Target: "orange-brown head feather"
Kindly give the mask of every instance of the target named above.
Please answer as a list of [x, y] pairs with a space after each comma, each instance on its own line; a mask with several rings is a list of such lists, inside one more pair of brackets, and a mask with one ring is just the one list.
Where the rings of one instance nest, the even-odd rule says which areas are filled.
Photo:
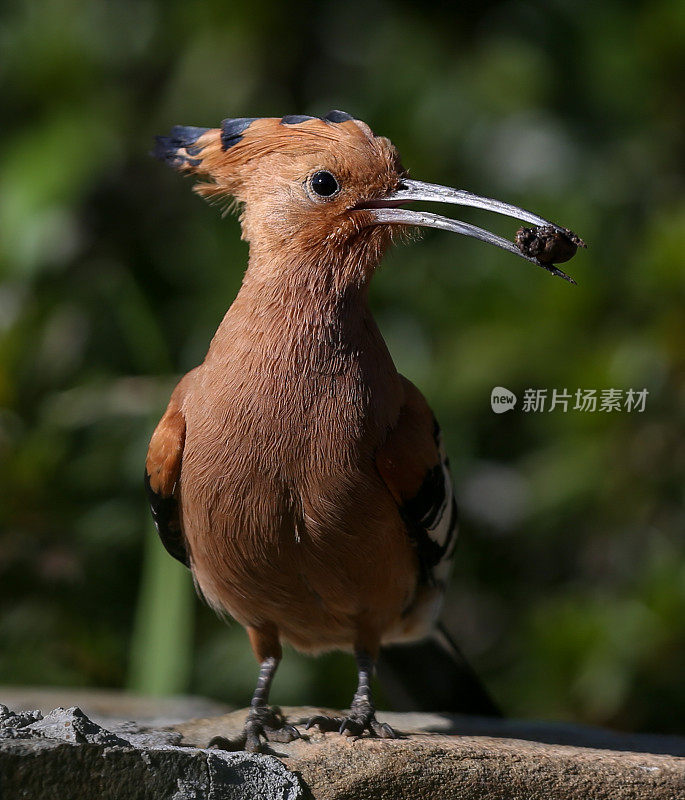
[[[398, 152], [388, 139], [375, 136], [366, 124], [341, 112], [332, 112], [324, 118], [303, 117], [227, 119], [220, 128], [205, 129], [176, 126], [169, 137], [158, 137], [156, 155], [181, 172], [200, 177], [194, 191], [211, 201], [230, 203], [235, 200], [242, 207], [241, 222], [244, 239], [250, 242], [254, 254], [286, 251], [299, 260], [335, 258], [339, 261], [346, 251], [355, 251], [354, 261], [369, 260], [374, 268], [391, 237], [391, 226], [372, 226], [358, 205], [395, 191], [404, 173]], [[322, 172], [333, 174], [338, 188], [329, 196], [320, 196], [313, 188], [312, 177]]]

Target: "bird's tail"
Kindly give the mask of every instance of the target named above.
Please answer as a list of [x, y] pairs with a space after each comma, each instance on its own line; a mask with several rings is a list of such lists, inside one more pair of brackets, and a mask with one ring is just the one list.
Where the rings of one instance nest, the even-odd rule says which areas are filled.
[[439, 624], [429, 638], [412, 644], [382, 647], [377, 665], [379, 681], [395, 711], [435, 711], [501, 717], [502, 713], [443, 626]]

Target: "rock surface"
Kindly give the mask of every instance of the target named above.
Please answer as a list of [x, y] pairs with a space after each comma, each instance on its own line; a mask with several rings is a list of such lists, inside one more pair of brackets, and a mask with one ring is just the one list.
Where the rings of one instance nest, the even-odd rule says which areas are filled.
[[[271, 745], [272, 752], [298, 773], [317, 800], [393, 800], [403, 798], [517, 800], [543, 798], [547, 800], [637, 800], [685, 798], [685, 740], [674, 737], [623, 735], [587, 727], [469, 718], [435, 714], [404, 714], [380, 713], [378, 718], [405, 735], [399, 740], [350, 739], [333, 734], [310, 733], [309, 739]], [[212, 719], [198, 720], [174, 726], [188, 744], [203, 745], [216, 735], [238, 744], [246, 709]], [[282, 708], [289, 723], [300, 725], [313, 715], [331, 711], [309, 708]]]
[[[227, 748], [240, 746], [240, 733], [247, 710], [169, 725], [124, 722], [116, 712], [109, 723], [101, 717], [95, 721], [76, 707], [56, 709], [44, 716], [38, 711], [12, 711], [0, 705], [0, 799], [29, 798], [36, 800], [96, 798], [124, 800], [233, 800], [237, 798], [343, 800], [414, 798], [550, 800], [648, 800], [652, 798], [685, 799], [685, 739], [662, 736], [625, 735], [579, 726], [453, 717], [437, 714], [379, 714], [405, 736], [399, 740], [354, 739], [300, 729], [306, 738], [286, 744], [271, 744], [269, 754], [252, 755], [239, 751], [207, 749], [206, 744], [217, 735], [227, 740]], [[299, 724], [320, 709], [283, 708], [290, 722]]]
[[308, 797], [299, 778], [285, 767], [279, 759], [266, 755], [203, 749], [180, 745], [181, 736], [177, 731], [148, 729], [133, 723], [114, 722], [109, 731], [91, 720], [77, 707], [55, 709], [45, 717], [38, 711], [13, 713], [0, 704], [0, 800], [27, 798], [34, 800], [140, 800], [241, 800], [245, 798], [263, 798], [267, 800], [303, 800]]

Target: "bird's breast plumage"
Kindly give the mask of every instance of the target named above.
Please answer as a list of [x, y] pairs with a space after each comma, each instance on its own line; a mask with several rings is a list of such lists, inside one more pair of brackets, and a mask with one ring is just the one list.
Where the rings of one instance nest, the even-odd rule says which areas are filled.
[[[387, 626], [413, 592], [416, 575], [415, 558], [395, 503], [375, 467], [375, 453], [398, 418], [402, 399], [401, 382], [378, 330], [370, 320], [362, 320], [359, 338], [344, 341], [309, 330], [294, 341], [285, 330], [267, 340], [254, 334], [237, 336], [234, 330], [213, 349], [183, 401], [187, 433], [179, 489], [182, 518], [196, 580], [209, 602], [248, 625], [276, 617], [285, 638], [306, 649], [340, 646], [353, 635], [355, 618], [369, 605], [377, 606], [381, 626]], [[397, 556], [388, 568], [387, 554], [395, 549]]]

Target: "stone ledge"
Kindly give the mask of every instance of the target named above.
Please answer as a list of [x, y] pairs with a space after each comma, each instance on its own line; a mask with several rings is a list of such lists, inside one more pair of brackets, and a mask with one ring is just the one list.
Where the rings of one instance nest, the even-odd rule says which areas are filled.
[[[583, 726], [463, 717], [435, 714], [406, 714], [380, 713], [379, 718], [404, 734], [402, 740], [350, 739], [333, 734], [312, 733], [310, 739], [271, 745], [273, 754], [300, 775], [316, 800], [339, 800], [417, 798], [474, 800], [478, 799], [573, 800], [636, 800], [685, 798], [685, 740], [674, 737], [625, 735]], [[246, 712], [242, 709], [214, 719], [197, 720], [172, 727], [188, 744], [203, 745], [216, 735], [238, 742]], [[315, 713], [332, 713], [322, 709], [282, 708], [289, 722], [300, 725]]]
[[[342, 800], [388, 800], [398, 798], [530, 800], [610, 800], [685, 799], [685, 739], [662, 736], [625, 735], [579, 726], [453, 717], [437, 714], [379, 714], [380, 718], [406, 734], [401, 740], [349, 739], [333, 734], [312, 733], [308, 738], [287, 744], [272, 744], [271, 754], [261, 755], [206, 749], [207, 742], [216, 735], [238, 742], [246, 710], [169, 725], [100, 720], [100, 725], [75, 708], [56, 710], [42, 719], [40, 714], [16, 714], [0, 710], [0, 798], [29, 797], [34, 800], [97, 798], [124, 800], [231, 800], [240, 798]], [[289, 721], [299, 723], [320, 709], [284, 708]]]

